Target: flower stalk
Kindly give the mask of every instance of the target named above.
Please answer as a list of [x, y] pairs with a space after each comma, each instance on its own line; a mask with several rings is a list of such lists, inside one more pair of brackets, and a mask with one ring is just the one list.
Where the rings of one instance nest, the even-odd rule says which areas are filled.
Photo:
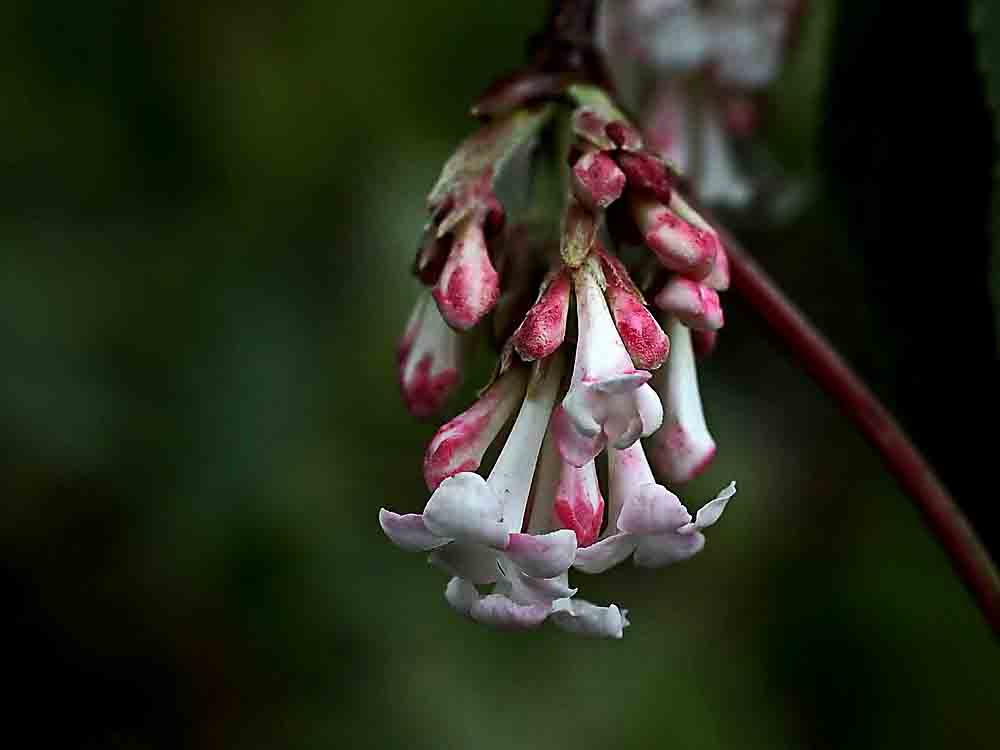
[[983, 544], [951, 495], [897, 421], [828, 341], [790, 300], [736, 239], [720, 228], [720, 235], [728, 252], [733, 288], [742, 295], [802, 366], [837, 403], [848, 417], [879, 453], [887, 469], [911, 500], [948, 556], [956, 573], [970, 592], [995, 634], [1000, 634], [1000, 577]]

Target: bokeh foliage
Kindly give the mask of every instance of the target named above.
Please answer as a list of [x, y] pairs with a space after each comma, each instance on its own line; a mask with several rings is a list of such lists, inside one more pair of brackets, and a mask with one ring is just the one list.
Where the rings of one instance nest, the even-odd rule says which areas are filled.
[[[418, 466], [434, 424], [414, 424], [395, 393], [393, 344], [417, 290], [407, 271], [422, 218], [423, 197], [452, 145], [470, 129], [465, 106], [492, 76], [515, 65], [545, 3], [363, 3], [15, 2], [0, 11], [9, 41], [0, 47], [0, 331], [4, 506], [0, 516], [0, 589], [9, 607], [4, 627], [16, 693], [7, 711], [10, 736], [29, 730], [37, 743], [89, 747], [399, 747], [412, 748], [605, 747], [988, 747], [998, 734], [1000, 657], [983, 623], [909, 505], [843, 419], [765, 336], [752, 313], [731, 294], [720, 352], [702, 368], [707, 412], [722, 449], [715, 468], [681, 494], [696, 506], [732, 477], [741, 491], [700, 557], [673, 570], [641, 572], [626, 568], [583, 584], [588, 597], [630, 607], [634, 624], [618, 644], [575, 640], [555, 632], [504, 636], [472, 626], [446, 609], [441, 574], [385, 542], [375, 520], [379, 505], [416, 510], [426, 500]], [[782, 231], [748, 235], [764, 260], [850, 355], [876, 373], [891, 368], [870, 283], [816, 158], [835, 5], [819, 1], [799, 54], [783, 79], [769, 135], [775, 150], [818, 189], [813, 208]]]

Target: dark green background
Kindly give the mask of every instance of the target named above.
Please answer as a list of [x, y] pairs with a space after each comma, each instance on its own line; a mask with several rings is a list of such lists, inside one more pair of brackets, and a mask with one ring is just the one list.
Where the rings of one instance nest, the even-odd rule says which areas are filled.
[[[465, 107], [491, 77], [515, 65], [545, 3], [182, 2], [7, 2], [0, 16], [0, 305], [0, 433], [4, 486], [0, 526], [0, 595], [5, 605], [6, 732], [68, 747], [731, 748], [988, 748], [1000, 729], [1000, 655], [987, 629], [909, 504], [837, 411], [766, 336], [755, 316], [730, 293], [721, 348], [701, 369], [706, 409], [721, 452], [711, 471], [680, 494], [696, 507], [733, 477], [741, 490], [701, 556], [672, 569], [641, 572], [629, 566], [581, 583], [588, 598], [629, 606], [633, 623], [622, 642], [581, 641], [551, 630], [511, 636], [473, 627], [446, 608], [441, 573], [387, 543], [375, 522], [379, 505], [415, 511], [426, 501], [419, 461], [435, 425], [413, 423], [396, 394], [393, 346], [417, 290], [407, 271], [422, 221], [423, 198], [450, 149], [472, 126]], [[913, 425], [931, 412], [959, 417], [933, 379], [907, 389], [913, 316], [887, 314], [886, 300], [918, 308], [919, 280], [902, 303], [868, 247], [885, 211], [859, 212], [851, 177], [870, 184], [886, 161], [855, 148], [881, 127], [889, 154], [906, 124], [874, 118], [861, 83], [888, 85], [885, 112], [922, 108], [923, 71], [972, 52], [957, 13], [936, 39], [948, 54], [930, 61], [886, 31], [896, 48], [858, 42], [878, 19], [845, 0], [857, 25], [838, 22], [830, 1], [817, 2], [798, 55], [780, 83], [768, 135], [775, 151], [816, 196], [805, 216], [778, 232], [745, 234], [763, 261]], [[918, 201], [943, 182], [964, 206], [984, 200], [985, 188], [954, 179], [909, 186], [891, 169], [869, 199], [919, 214]], [[941, 453], [972, 512], [993, 495], [988, 467]], [[969, 105], [955, 132], [988, 128], [972, 64], [947, 88]], [[949, 346], [920, 350], [948, 372]], [[874, 253], [906, 256], [891, 240]], [[945, 157], [949, 143], [912, 158]], [[976, 229], [987, 217], [955, 216]]]

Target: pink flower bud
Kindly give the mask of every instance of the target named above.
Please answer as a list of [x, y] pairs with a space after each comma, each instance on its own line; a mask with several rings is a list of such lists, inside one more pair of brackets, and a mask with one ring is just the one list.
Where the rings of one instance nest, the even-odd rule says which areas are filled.
[[627, 178], [629, 188], [650, 195], [664, 205], [668, 205], [671, 198], [673, 177], [662, 160], [646, 152], [622, 152], [617, 155], [618, 164]]
[[457, 334], [446, 325], [428, 295], [422, 295], [415, 308], [397, 350], [400, 385], [404, 401], [409, 411], [416, 417], [427, 417], [438, 410], [459, 383], [459, 343]]
[[606, 291], [606, 298], [620, 336], [635, 366], [640, 369], [653, 370], [661, 366], [669, 353], [669, 340], [646, 306], [632, 293], [623, 287], [609, 285]]
[[619, 198], [626, 184], [626, 176], [611, 157], [600, 151], [590, 151], [579, 157], [572, 168], [572, 186], [575, 195], [580, 202], [592, 211], [605, 208]]
[[446, 478], [462, 472], [473, 472], [477, 470], [486, 451], [523, 398], [527, 378], [524, 368], [512, 368], [503, 375], [467, 410], [442, 426], [428, 445], [423, 464], [424, 478], [429, 489], [433, 490]]
[[457, 228], [450, 253], [433, 291], [434, 298], [442, 315], [449, 325], [458, 330], [467, 330], [472, 327], [493, 308], [499, 295], [499, 277], [490, 260], [482, 229], [474, 220], [466, 220]]
[[567, 274], [561, 272], [551, 281], [538, 300], [528, 312], [523, 321], [512, 337], [513, 346], [522, 359], [528, 362], [547, 357], [561, 345], [565, 337], [571, 287]]
[[704, 280], [704, 284], [718, 291], [724, 291], [728, 289], [731, 282], [730, 269], [728, 255], [724, 247], [720, 244], [712, 270]]
[[655, 304], [662, 310], [677, 316], [688, 328], [707, 330], [718, 330], [723, 326], [724, 318], [718, 294], [715, 290], [705, 285], [686, 278], [677, 276], [670, 280], [655, 298]]
[[607, 124], [605, 128], [605, 133], [619, 149], [631, 151], [637, 151], [643, 148], [643, 143], [642, 138], [638, 130], [622, 120], [616, 120]]
[[656, 255], [665, 268], [698, 280], [705, 278], [712, 269], [719, 246], [719, 241], [715, 232], [709, 228], [696, 226], [662, 204], [648, 199], [637, 198], [632, 201], [633, 217], [644, 237], [645, 243]]

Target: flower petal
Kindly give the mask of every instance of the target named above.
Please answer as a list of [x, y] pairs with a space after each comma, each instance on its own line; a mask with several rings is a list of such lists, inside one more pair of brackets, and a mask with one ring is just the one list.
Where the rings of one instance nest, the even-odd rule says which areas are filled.
[[568, 586], [568, 577], [565, 573], [549, 578], [539, 578], [528, 576], [522, 571], [511, 560], [500, 560], [501, 575], [494, 590], [520, 604], [544, 604], [548, 606], [556, 599], [572, 597], [577, 590]]
[[504, 554], [519, 566], [527, 575], [539, 578], [550, 578], [565, 572], [572, 565], [577, 549], [577, 539], [572, 530], [564, 529], [545, 534], [530, 534], [514, 533], [510, 534], [508, 546]]
[[408, 551], [427, 551], [449, 543], [449, 538], [439, 536], [428, 530], [421, 514], [413, 514], [399, 515], [382, 507], [379, 513], [379, 522], [384, 532], [394, 544]]
[[551, 618], [560, 629], [579, 635], [620, 639], [623, 635], [623, 629], [629, 625], [625, 610], [621, 610], [614, 604], [604, 607], [598, 606], [584, 600], [574, 599], [560, 599], [553, 603]]
[[619, 564], [635, 551], [638, 541], [634, 536], [620, 531], [577, 551], [573, 567], [583, 572], [593, 574], [601, 573]]
[[500, 594], [491, 594], [481, 598], [471, 605], [469, 614], [472, 619], [482, 624], [502, 630], [512, 630], [531, 629], [539, 626], [548, 616], [551, 610], [550, 606], [543, 604], [520, 605]]
[[452, 576], [456, 576], [477, 585], [495, 583], [498, 577], [497, 552], [491, 548], [482, 545], [457, 542], [434, 549], [428, 557], [429, 562]]
[[502, 549], [507, 545], [508, 533], [503, 521], [503, 502], [479, 475], [469, 472], [462, 472], [443, 481], [434, 492], [426, 505], [423, 516], [425, 524], [431, 532], [440, 536]]
[[618, 519], [618, 527], [623, 531], [637, 535], [646, 536], [674, 532], [691, 520], [691, 516], [675, 494], [658, 484], [645, 484], [626, 502]]
[[660, 535], [640, 537], [633, 559], [636, 565], [642, 567], [655, 568], [688, 559], [696, 554], [705, 546], [705, 536], [696, 530], [694, 533], [669, 533]]
[[[703, 506], [697, 511], [696, 518], [693, 524], [690, 524], [694, 529], [701, 530], [708, 528], [718, 521], [725, 509], [729, 501], [736, 493], [736, 487], [735, 482], [730, 482], [714, 499]], [[680, 533], [685, 533], [685, 529], [680, 529]]]

